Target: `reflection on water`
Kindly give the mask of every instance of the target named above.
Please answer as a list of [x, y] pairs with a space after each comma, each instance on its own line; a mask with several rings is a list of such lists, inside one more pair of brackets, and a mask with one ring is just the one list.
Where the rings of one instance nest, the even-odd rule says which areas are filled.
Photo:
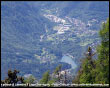
[[64, 55], [61, 60], [61, 62], [63, 62], [67, 63], [71, 65], [72, 69], [75, 69], [77, 66], [73, 60], [72, 59], [72, 58], [66, 55]]

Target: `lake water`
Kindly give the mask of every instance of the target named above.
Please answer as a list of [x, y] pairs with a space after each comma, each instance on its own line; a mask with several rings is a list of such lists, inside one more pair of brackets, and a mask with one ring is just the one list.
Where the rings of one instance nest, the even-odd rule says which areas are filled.
[[61, 60], [61, 62], [63, 62], [67, 63], [71, 65], [72, 69], [75, 69], [77, 66], [73, 59], [70, 57], [66, 55], [64, 55]]

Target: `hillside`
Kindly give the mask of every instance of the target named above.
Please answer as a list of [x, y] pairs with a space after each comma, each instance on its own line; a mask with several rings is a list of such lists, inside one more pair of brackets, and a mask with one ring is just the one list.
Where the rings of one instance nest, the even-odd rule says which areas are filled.
[[93, 47], [95, 52], [95, 48], [100, 41], [98, 34], [99, 28], [100, 30], [100, 25], [104, 22], [109, 15], [109, 9], [108, 2], [65, 2], [67, 1], [61, 2], [39, 2], [19, 2], [21, 1], [15, 2], [11, 1], [3, 2], [2, 0], [1, 5], [1, 69], [2, 71], [1, 75], [3, 80], [6, 76], [6, 73], [9, 68], [13, 69], [17, 69], [21, 71], [21, 75], [32, 74], [38, 78], [39, 80], [45, 71], [49, 70], [53, 71], [58, 64], [63, 64], [63, 66], [62, 70], [71, 68], [71, 64], [70, 64], [66, 62], [61, 62], [62, 57], [65, 55], [70, 56], [77, 66], [74, 70], [75, 72], [79, 69], [80, 62], [79, 62], [83, 55], [83, 52], [85, 52], [86, 48], [91, 45]]

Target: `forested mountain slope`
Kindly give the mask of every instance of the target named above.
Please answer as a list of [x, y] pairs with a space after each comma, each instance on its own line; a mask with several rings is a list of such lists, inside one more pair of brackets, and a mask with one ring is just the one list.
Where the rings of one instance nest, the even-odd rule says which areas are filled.
[[81, 58], [87, 47], [91, 45], [94, 49], [95, 51], [95, 47], [100, 41], [98, 34], [99, 28], [100, 30], [100, 25], [104, 22], [109, 15], [109, 9], [108, 2], [76, 2], [69, 2], [65, 1], [61, 2], [54, 1], [48, 2], [50, 1], [42, 2], [38, 1], [34, 2], [22, 2], [18, 1], [18, 2], [11, 1], [3, 2], [2, 0], [1, 5], [1, 68], [2, 72], [1, 75], [3, 80], [6, 77], [6, 73], [8, 69], [15, 69], [15, 68], [21, 71], [21, 75], [29, 74], [33, 74], [35, 76], [39, 79], [46, 70], [51, 70], [52, 73], [53, 69], [59, 64], [63, 64], [63, 66], [62, 70], [71, 68], [70, 64], [66, 62], [61, 62], [62, 57], [65, 55], [71, 57], [77, 66], [74, 70], [75, 72], [78, 70], [80, 62], [79, 62]]

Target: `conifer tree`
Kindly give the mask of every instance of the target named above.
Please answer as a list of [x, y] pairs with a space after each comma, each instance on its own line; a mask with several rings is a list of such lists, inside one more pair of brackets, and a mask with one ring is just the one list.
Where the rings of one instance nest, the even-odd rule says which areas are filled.
[[47, 84], [50, 79], [49, 71], [48, 71], [44, 73], [42, 79], [40, 81], [41, 84]]
[[97, 49], [98, 55], [98, 60], [96, 62], [96, 67], [95, 72], [96, 70], [96, 75], [95, 82], [98, 83], [109, 83], [109, 20], [108, 18], [106, 23], [103, 23], [102, 29], [100, 30], [99, 34], [101, 38], [101, 43], [98, 47]]
[[75, 79], [74, 81], [73, 79], [73, 83], [94, 83], [103, 84], [101, 83], [106, 84], [110, 83], [109, 82], [109, 20], [108, 18], [106, 23], [103, 23], [102, 29], [100, 30], [99, 34], [101, 38], [101, 43], [102, 44], [98, 45], [97, 50], [98, 58], [94, 61], [93, 62], [92, 57], [95, 53], [94, 54], [90, 51], [92, 50], [89, 46], [88, 51], [85, 55], [86, 55], [86, 59], [83, 60], [81, 67]]

